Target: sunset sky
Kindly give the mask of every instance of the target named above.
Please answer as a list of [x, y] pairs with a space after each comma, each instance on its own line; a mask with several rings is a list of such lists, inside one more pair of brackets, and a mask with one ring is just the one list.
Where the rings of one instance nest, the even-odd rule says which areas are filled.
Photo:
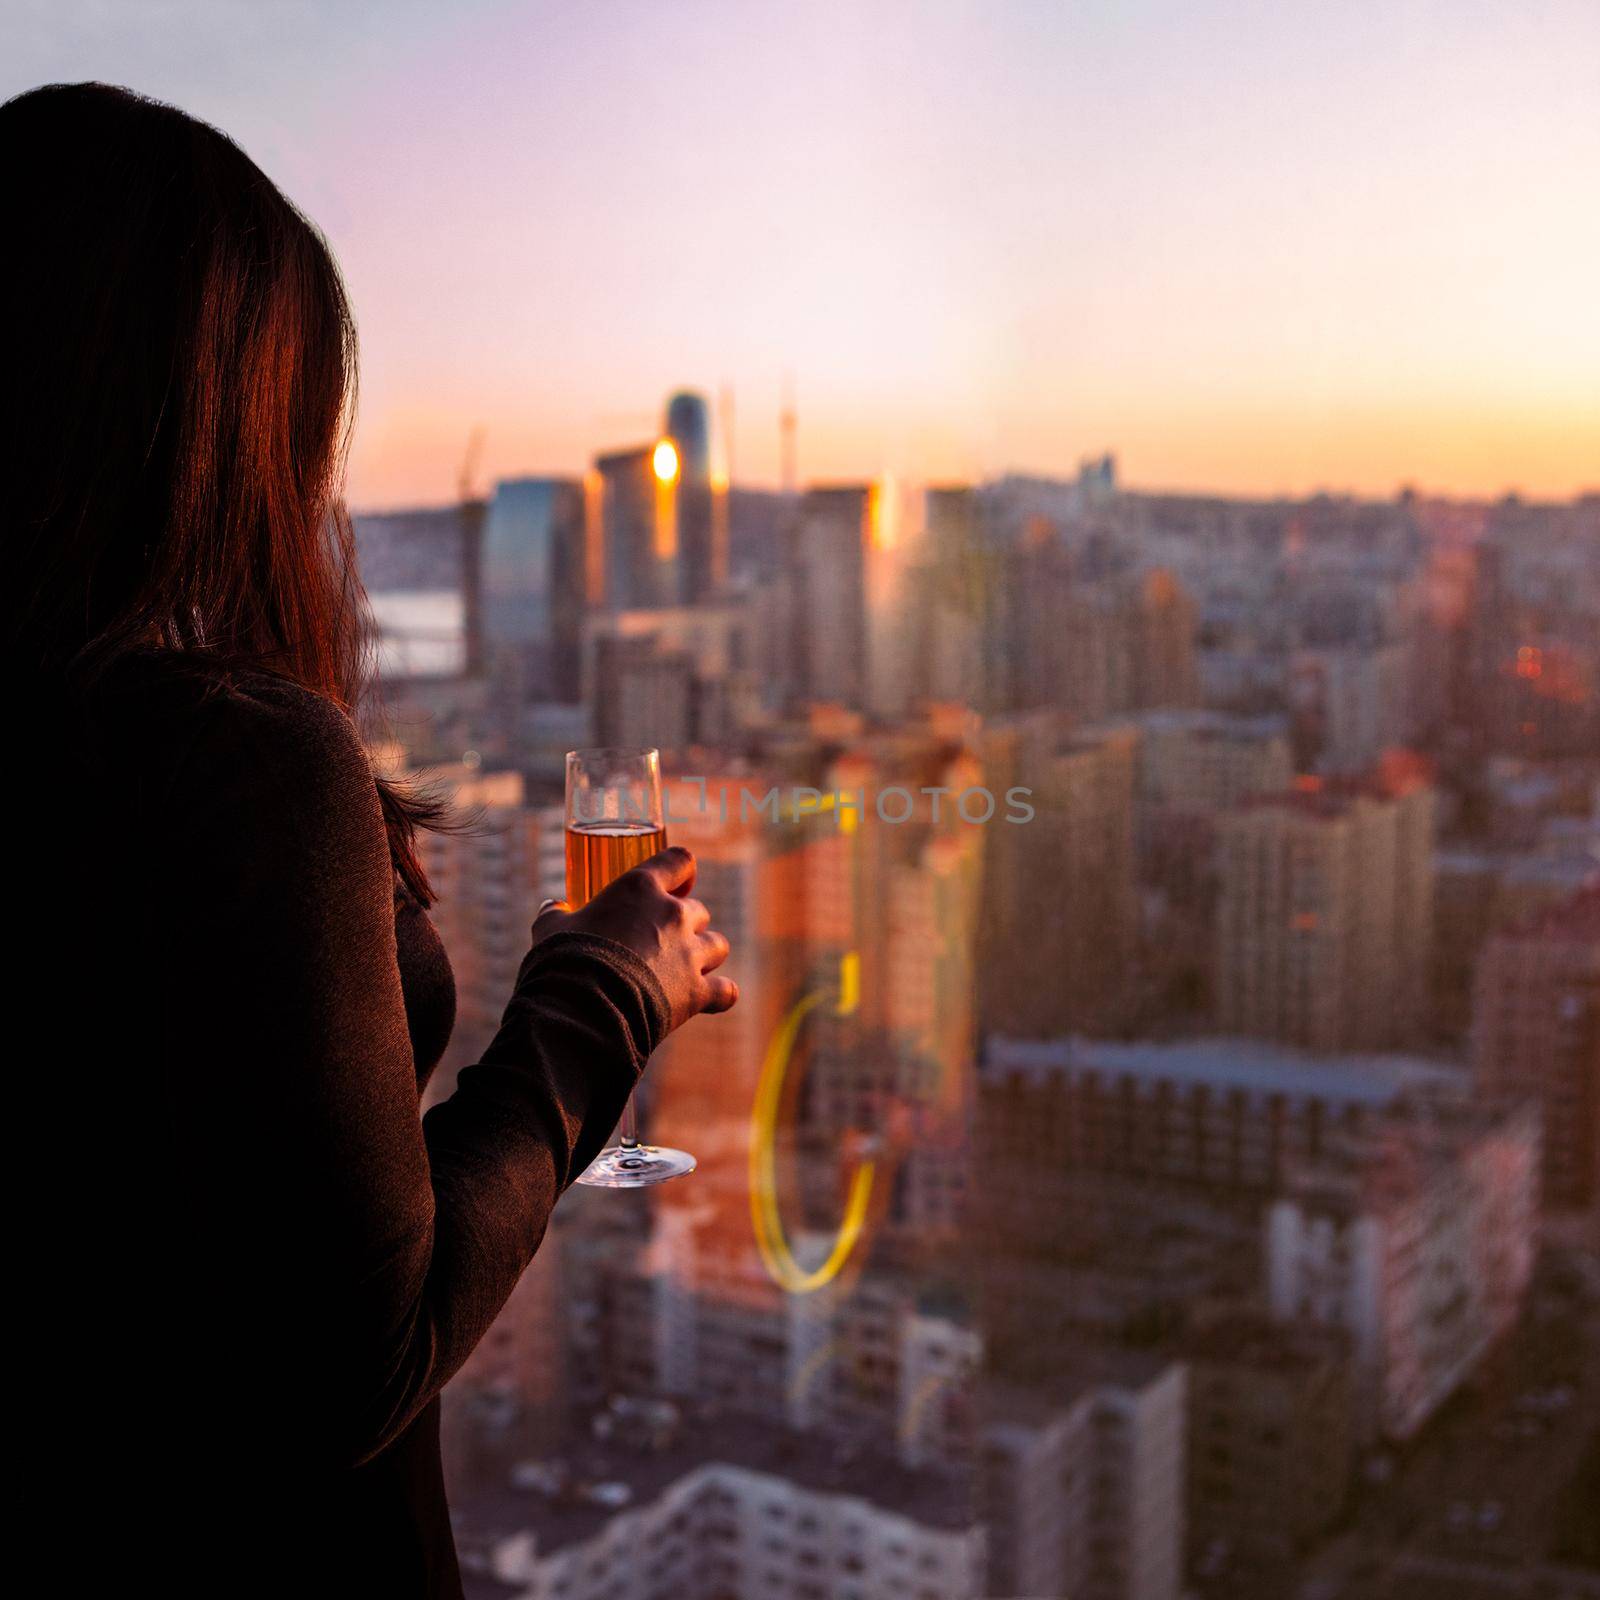
[[470, 433], [486, 430], [481, 476], [581, 468], [596, 449], [647, 437], [672, 387], [733, 390], [735, 479], [774, 482], [783, 374], [794, 374], [801, 477], [970, 477], [1010, 469], [1069, 472], [1081, 455], [1114, 448], [1133, 485], [1243, 492], [1423, 489], [1565, 495], [1600, 481], [1600, 0], [1309, 4], [1134, 0], [953, 3], [578, 0], [572, 4], [9, 0], [0, 25], [0, 97], [43, 81], [98, 77], [169, 99], [227, 129], [327, 232], [348, 278], [362, 331], [363, 370], [350, 497], [365, 507], [448, 500]]

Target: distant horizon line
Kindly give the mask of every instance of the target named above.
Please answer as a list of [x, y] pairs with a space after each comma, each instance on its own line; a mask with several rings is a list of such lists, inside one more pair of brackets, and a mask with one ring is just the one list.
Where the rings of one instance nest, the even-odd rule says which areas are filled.
[[[1472, 494], [1403, 483], [1387, 494], [1325, 487], [1299, 493], [1279, 492], [1247, 493], [1208, 489], [1155, 487], [1118, 483], [1112, 494], [1153, 498], [1235, 502], [1242, 505], [1284, 505], [1319, 501], [1380, 505], [1397, 504], [1408, 495], [1420, 502], [1486, 508], [1512, 503], [1534, 506], [1578, 506], [1600, 499], [1599, 481], [1564, 495], [1530, 493], [1513, 487], [1496, 494]], [[732, 481], [727, 488], [780, 496], [788, 493], [797, 499], [812, 490], [865, 487], [889, 477], [905, 487], [926, 490], [993, 487], [1013, 480], [1065, 488], [1079, 486], [1078, 477], [1014, 469], [994, 475], [971, 479], [890, 474], [818, 477], [791, 491], [765, 481]], [[439, 500], [358, 503], [347, 499], [346, 508], [350, 516], [377, 516], [453, 509], [474, 500], [450, 496]], [[488, 492], [473, 498], [487, 503], [497, 484], [524, 481], [564, 481], [582, 484], [586, 469], [573, 472], [534, 470], [497, 475]]]

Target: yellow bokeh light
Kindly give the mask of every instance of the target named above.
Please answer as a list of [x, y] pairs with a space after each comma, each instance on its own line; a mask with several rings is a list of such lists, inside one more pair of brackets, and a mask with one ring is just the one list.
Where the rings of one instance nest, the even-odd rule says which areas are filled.
[[652, 460], [653, 469], [656, 477], [661, 483], [669, 483], [677, 478], [679, 470], [679, 456], [674, 444], [669, 440], [662, 439], [655, 447]]

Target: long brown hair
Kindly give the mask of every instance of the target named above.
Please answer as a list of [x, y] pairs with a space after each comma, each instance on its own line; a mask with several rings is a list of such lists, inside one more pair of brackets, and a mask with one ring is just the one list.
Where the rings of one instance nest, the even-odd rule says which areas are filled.
[[[0, 435], [15, 461], [0, 494], [8, 576], [0, 608], [13, 678], [86, 688], [127, 655], [156, 649], [220, 676], [243, 668], [275, 674], [355, 711], [370, 671], [370, 624], [339, 484], [354, 406], [357, 334], [339, 271], [323, 238], [239, 147], [218, 130], [176, 109], [116, 87], [90, 83], [41, 87], [0, 105], [0, 210], [12, 238], [0, 256], [0, 316], [6, 329], [4, 374], [0, 374]], [[392, 856], [401, 879], [425, 904], [433, 898], [415, 851], [415, 829], [441, 821], [437, 806], [388, 780], [378, 779]]]

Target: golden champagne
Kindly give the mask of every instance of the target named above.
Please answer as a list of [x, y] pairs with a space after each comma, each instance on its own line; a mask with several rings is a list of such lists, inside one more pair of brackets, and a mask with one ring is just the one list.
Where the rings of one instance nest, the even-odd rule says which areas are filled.
[[666, 828], [645, 823], [611, 822], [569, 825], [565, 834], [566, 873], [566, 898], [574, 910], [581, 908], [614, 879], [666, 847]]
[[[653, 750], [594, 749], [568, 752], [566, 768], [566, 819], [565, 844], [567, 899], [575, 910], [584, 907], [611, 882], [659, 852], [666, 844], [658, 752]], [[630, 1095], [617, 1126], [616, 1142], [598, 1154], [574, 1180], [592, 1187], [635, 1188], [660, 1183], [694, 1171], [696, 1158], [684, 1151], [640, 1142], [635, 1099]]]

